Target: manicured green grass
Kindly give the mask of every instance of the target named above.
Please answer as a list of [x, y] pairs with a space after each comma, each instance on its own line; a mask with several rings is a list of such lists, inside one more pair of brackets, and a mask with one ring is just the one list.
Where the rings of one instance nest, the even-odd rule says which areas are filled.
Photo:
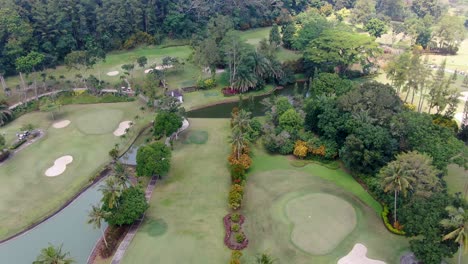
[[[277, 258], [279, 263], [335, 263], [349, 252], [356, 243], [361, 243], [367, 246], [369, 258], [382, 260], [388, 263], [397, 263], [401, 254], [409, 247], [405, 238], [394, 235], [386, 230], [378, 213], [381, 209], [380, 204], [373, 199], [351, 176], [340, 170], [332, 170], [316, 164], [310, 164], [302, 168], [296, 168], [290, 165], [286, 157], [269, 155], [255, 148], [253, 162], [254, 166], [249, 173], [247, 187], [245, 191], [243, 210], [246, 217], [246, 234], [249, 239], [249, 246], [244, 252], [244, 261], [251, 261], [255, 255], [261, 252], [266, 252]], [[327, 253], [320, 255], [314, 255], [299, 247], [291, 239], [297, 220], [293, 220], [288, 217], [287, 210], [288, 203], [299, 197], [317, 194], [324, 193], [335, 196], [351, 204], [356, 214], [356, 227], [342, 241], [338, 241], [336, 247]], [[339, 211], [334, 211], [325, 204], [312, 205], [316, 210], [310, 212], [312, 224], [316, 222], [314, 217], [327, 211], [333, 215], [339, 216], [345, 212]], [[322, 228], [327, 228], [329, 233], [340, 227], [342, 219], [318, 224]], [[330, 238], [323, 237], [324, 243], [334, 242], [325, 240]], [[318, 238], [308, 243], [319, 243]], [[343, 221], [353, 221], [347, 218]]]
[[[57, 129], [52, 127], [53, 121], [50, 113], [34, 112], [23, 116], [4, 127], [0, 128], [0, 133], [5, 133], [7, 142], [11, 143], [15, 138], [15, 134], [23, 125], [30, 124], [45, 131], [45, 136], [33, 144], [24, 149], [0, 166], [0, 223], [0, 239], [11, 235], [46, 216], [55, 210], [87, 184], [103, 165], [110, 161], [109, 150], [118, 144], [123, 148], [128, 145], [130, 139], [136, 136], [138, 130], [149, 123], [151, 115], [143, 113], [139, 109], [141, 104], [136, 101], [127, 103], [88, 105], [74, 105], [64, 106], [57, 119], [68, 119], [72, 122], [67, 128]], [[44, 176], [44, 172], [51, 167], [56, 159], [65, 155], [73, 155], [73, 161], [62, 175], [51, 178]], [[117, 128], [120, 122], [126, 120], [133, 120], [135, 124], [126, 138], [120, 138], [113, 135], [113, 131]], [[134, 121], [135, 115], [139, 115], [140, 119]]]
[[468, 57], [468, 40], [464, 40], [460, 46], [459, 50], [456, 55], [450, 55], [446, 56], [438, 55], [429, 55], [429, 63], [433, 64], [440, 65], [443, 60], [446, 59], [446, 66], [448, 69], [457, 70], [468, 72], [468, 63], [467, 65]]
[[322, 193], [302, 194], [298, 197], [290, 199], [283, 208], [292, 225], [291, 236], [291, 241], [299, 248], [313, 255], [321, 255], [331, 253], [354, 228], [356, 225], [356, 214], [352, 205], [343, 199], [333, 195]]
[[[189, 119], [190, 127], [188, 131], [183, 133], [174, 147], [171, 170], [168, 176], [157, 184], [147, 212], [145, 220], [126, 253], [123, 263], [174, 263], [211, 264], [227, 263], [231, 252], [223, 244], [224, 230], [222, 219], [227, 213], [227, 196], [230, 180], [229, 173], [226, 167], [226, 158], [230, 150], [226, 140], [229, 133], [229, 121], [225, 119]], [[208, 139], [206, 144], [183, 144], [186, 135], [190, 135], [191, 131], [202, 131], [208, 132]]]

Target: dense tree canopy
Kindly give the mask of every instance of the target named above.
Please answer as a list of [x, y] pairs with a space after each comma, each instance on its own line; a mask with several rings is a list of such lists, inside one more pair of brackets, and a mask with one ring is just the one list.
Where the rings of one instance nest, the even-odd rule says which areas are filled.
[[158, 175], [165, 175], [169, 171], [170, 165], [171, 153], [169, 148], [165, 144], [158, 142], [156, 142], [149, 145], [140, 147], [138, 150], [136, 159], [137, 163], [136, 171], [138, 176], [143, 176], [150, 177]]
[[119, 197], [117, 203], [117, 205], [110, 209], [107, 205], [107, 203], [103, 203], [102, 209], [106, 212], [108, 212], [104, 217], [107, 223], [111, 225], [129, 225], [139, 219], [149, 206], [146, 200], [144, 191], [139, 187], [129, 187], [123, 191]]
[[336, 67], [339, 73], [345, 73], [347, 69], [351, 64], [358, 63], [365, 69], [370, 67], [372, 64], [372, 58], [374, 58], [380, 53], [380, 49], [374, 39], [368, 36], [348, 31], [333, 29], [322, 32], [319, 37], [311, 41], [304, 53], [304, 58], [317, 65], [319, 65], [327, 69], [334, 68]]
[[158, 137], [165, 136], [170, 136], [178, 130], [182, 125], [182, 117], [181, 117], [176, 113], [168, 111], [160, 111], [157, 115], [154, 122], [153, 131], [154, 136]]

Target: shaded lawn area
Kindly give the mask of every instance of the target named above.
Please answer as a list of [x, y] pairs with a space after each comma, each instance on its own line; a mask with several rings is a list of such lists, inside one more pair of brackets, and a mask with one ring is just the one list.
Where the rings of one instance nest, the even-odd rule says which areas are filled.
[[[11, 143], [15, 138], [15, 134], [24, 124], [32, 124], [36, 127], [43, 129], [46, 133], [44, 137], [21, 151], [12, 158], [0, 166], [0, 223], [0, 239], [18, 232], [56, 210], [88, 183], [91, 178], [110, 160], [108, 153], [115, 144], [119, 144], [122, 149], [129, 144], [130, 139], [135, 137], [139, 129], [150, 122], [151, 115], [138, 110], [141, 104], [137, 102], [126, 103], [83, 105], [71, 105], [63, 107], [59, 119], [70, 119], [71, 123], [68, 127], [61, 129], [56, 129], [51, 126], [54, 122], [50, 113], [34, 112], [21, 117], [4, 127], [0, 128], [0, 133], [6, 133], [7, 142]], [[62, 175], [55, 177], [44, 177], [44, 172], [51, 167], [56, 159], [65, 155], [73, 155], [73, 161]], [[136, 114], [140, 116], [126, 138], [120, 138], [113, 135], [113, 131], [117, 128], [120, 122], [127, 120], [133, 120]]]
[[[230, 180], [226, 164], [227, 157], [230, 150], [227, 141], [229, 130], [229, 119], [190, 119], [190, 128], [184, 132], [174, 146], [171, 170], [168, 176], [157, 184], [144, 221], [125, 255], [123, 263], [174, 263], [211, 264], [227, 263], [231, 252], [224, 245], [224, 228], [221, 220], [227, 213], [227, 198]], [[203, 144], [193, 143], [188, 139], [191, 133], [198, 134], [205, 130], [208, 134], [207, 142]]]
[[457, 193], [461, 193], [463, 198], [463, 195], [465, 195], [465, 198], [468, 202], [468, 175], [467, 171], [464, 170], [464, 168], [454, 164], [452, 164], [448, 166], [448, 173], [444, 178], [445, 182], [446, 181], [449, 193], [453, 194]]
[[[281, 156], [271, 156], [256, 148], [254, 153], [253, 168], [249, 173], [246, 194], [244, 198], [243, 212], [246, 216], [246, 236], [250, 239], [249, 246], [244, 252], [244, 261], [252, 261], [257, 253], [266, 252], [278, 259], [278, 263], [335, 263], [342, 257], [348, 254], [356, 243], [362, 243], [368, 247], [368, 257], [392, 263], [399, 263], [399, 258], [408, 247], [407, 240], [403, 237], [393, 235], [385, 229], [379, 214], [381, 207], [351, 176], [340, 170], [333, 170], [313, 163], [301, 168], [292, 167], [288, 158]], [[321, 193], [331, 194], [348, 202], [355, 210], [357, 222], [356, 226], [331, 252], [320, 255], [309, 254], [292, 240], [291, 235], [295, 228], [301, 228], [305, 231], [314, 232], [314, 228], [329, 228], [328, 232], [333, 233], [338, 226], [308, 225], [304, 219], [305, 226], [296, 227], [286, 212], [287, 207], [298, 198]], [[330, 235], [322, 238], [319, 242], [315, 239], [309, 243], [334, 243], [338, 241], [327, 241], [335, 237]], [[341, 216], [341, 212], [331, 210], [331, 214], [338, 218]], [[312, 217], [311, 222], [317, 221], [315, 212], [307, 213]], [[331, 224], [339, 224], [343, 219], [331, 222]], [[324, 208], [330, 211], [327, 204], [323, 204]]]

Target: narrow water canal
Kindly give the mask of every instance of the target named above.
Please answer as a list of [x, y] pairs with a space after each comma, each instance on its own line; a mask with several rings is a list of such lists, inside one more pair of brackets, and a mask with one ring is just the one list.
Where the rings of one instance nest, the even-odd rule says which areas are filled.
[[[55, 246], [63, 245], [63, 252], [70, 252], [72, 258], [74, 258], [78, 264], [85, 264], [96, 242], [101, 235], [101, 230], [93, 229], [92, 225], [87, 224], [88, 214], [92, 204], [97, 204], [101, 198], [101, 194], [98, 189], [102, 181], [90, 188], [82, 194], [73, 202], [59, 213], [35, 228], [22, 235], [0, 245], [0, 263], [5, 264], [30, 264], [35, 260], [41, 249], [47, 247], [50, 242]], [[102, 228], [106, 227], [105, 223]]]

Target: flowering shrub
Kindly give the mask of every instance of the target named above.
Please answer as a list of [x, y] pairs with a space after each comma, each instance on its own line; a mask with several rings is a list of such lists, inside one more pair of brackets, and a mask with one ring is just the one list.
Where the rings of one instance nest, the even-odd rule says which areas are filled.
[[235, 152], [233, 152], [228, 158], [230, 165], [239, 165], [243, 167], [246, 170], [250, 168], [252, 161], [249, 155], [247, 154], [242, 154], [238, 160], [237, 157], [237, 153]]
[[202, 79], [198, 80], [197, 85], [198, 88], [201, 89], [211, 89], [215, 87], [216, 85], [216, 80], [211, 78], [206, 78], [208, 79]]
[[303, 141], [299, 140], [297, 141], [296, 141], [293, 153], [294, 155], [295, 156], [302, 159], [303, 158], [307, 156], [308, 150], [307, 143]]
[[243, 183], [241, 182], [245, 180], [245, 169], [242, 165], [238, 164], [233, 164], [235, 165], [231, 165], [230, 171], [231, 175], [231, 179], [233, 183], [237, 183], [238, 184]]
[[233, 96], [239, 94], [239, 91], [233, 89], [229, 87], [226, 87], [222, 89], [222, 94], [223, 92], [224, 96]]
[[236, 210], [240, 208], [242, 203], [243, 195], [243, 188], [241, 185], [237, 184], [233, 184], [229, 193], [228, 200], [229, 202], [229, 206], [234, 210]]

